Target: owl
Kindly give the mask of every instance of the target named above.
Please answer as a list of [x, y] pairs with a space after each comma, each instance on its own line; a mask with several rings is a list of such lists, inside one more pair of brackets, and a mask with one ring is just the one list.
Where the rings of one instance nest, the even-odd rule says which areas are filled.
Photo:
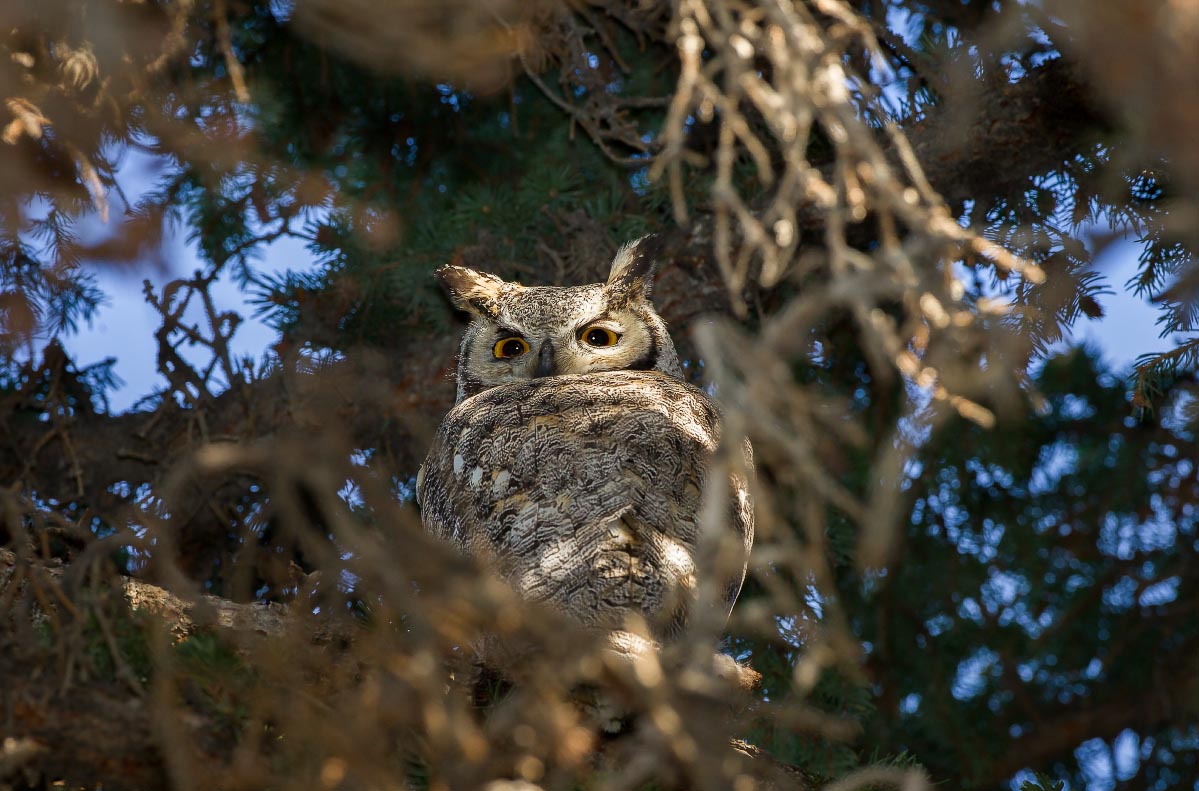
[[[665, 324], [649, 299], [656, 247], [651, 237], [625, 246], [615, 256], [607, 282], [575, 287], [529, 287], [461, 267], [447, 266], [436, 272], [455, 306], [473, 316], [459, 349], [456, 404], [443, 421], [416, 482], [424, 526], [499, 571], [524, 598], [553, 606], [584, 627], [605, 632], [616, 651], [633, 651], [644, 639], [623, 628], [632, 614], [649, 627], [651, 641], [660, 644], [682, 631], [696, 601], [701, 504], [709, 467], [720, 438], [720, 415], [708, 394], [683, 380], [678, 355]], [[752, 510], [744, 478], [732, 475], [730, 507], [722, 541], [735, 547], [733, 563], [724, 563], [722, 614], [726, 617], [740, 589], [753, 536]]]

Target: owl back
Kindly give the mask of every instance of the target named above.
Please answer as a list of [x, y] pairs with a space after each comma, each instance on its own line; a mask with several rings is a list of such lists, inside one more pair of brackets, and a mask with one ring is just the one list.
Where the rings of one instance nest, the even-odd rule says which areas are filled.
[[[661, 640], [681, 628], [694, 595], [700, 508], [707, 468], [719, 441], [719, 416], [711, 399], [700, 390], [676, 378], [652, 371], [614, 371], [597, 374], [560, 375], [493, 387], [458, 404], [444, 419], [417, 482], [418, 497], [427, 528], [495, 567], [528, 599], [552, 603], [584, 626], [606, 629], [617, 628], [629, 612], [643, 616]], [[743, 483], [735, 480], [730, 527], [747, 557], [754, 527]], [[744, 578], [744, 557], [738, 575], [728, 582], [730, 608]]]

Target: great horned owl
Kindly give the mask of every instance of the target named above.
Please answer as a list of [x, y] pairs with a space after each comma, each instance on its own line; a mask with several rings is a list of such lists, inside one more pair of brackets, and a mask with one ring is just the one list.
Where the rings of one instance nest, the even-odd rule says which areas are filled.
[[[715, 405], [705, 393], [684, 381], [673, 342], [649, 297], [655, 250], [646, 240], [624, 246], [616, 255], [607, 282], [577, 287], [526, 287], [465, 268], [450, 266], [436, 272], [456, 306], [474, 316], [461, 345], [457, 371], [458, 402], [444, 419], [416, 483], [424, 526], [493, 566], [527, 599], [549, 603], [586, 627], [604, 631], [617, 651], [635, 650], [636, 637], [622, 630], [628, 614], [641, 615], [658, 643], [678, 634], [695, 599], [702, 490], [721, 427]], [[740, 590], [753, 534], [752, 512], [744, 480], [734, 474], [728, 528], [736, 548], [736, 570], [720, 581], [727, 591], [725, 616]]]

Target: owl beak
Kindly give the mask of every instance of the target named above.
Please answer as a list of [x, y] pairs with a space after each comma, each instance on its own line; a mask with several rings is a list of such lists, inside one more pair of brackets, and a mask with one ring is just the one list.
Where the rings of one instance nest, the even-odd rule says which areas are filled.
[[540, 347], [534, 375], [537, 378], [551, 376], [557, 374], [554, 351], [552, 344], [549, 340], [545, 340]]

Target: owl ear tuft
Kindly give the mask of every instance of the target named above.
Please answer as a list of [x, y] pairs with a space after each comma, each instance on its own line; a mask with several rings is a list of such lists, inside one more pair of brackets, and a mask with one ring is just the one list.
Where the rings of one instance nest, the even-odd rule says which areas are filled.
[[463, 267], [450, 265], [442, 267], [435, 271], [435, 276], [445, 289], [452, 302], [458, 309], [478, 315], [493, 319], [497, 318], [499, 312], [498, 299], [507, 284], [497, 276]]
[[613, 261], [606, 287], [609, 291], [619, 294], [627, 299], [637, 297], [648, 298], [651, 288], [651, 281], [663, 251], [663, 241], [661, 236], [655, 234], [646, 236], [626, 244], [619, 249]]

